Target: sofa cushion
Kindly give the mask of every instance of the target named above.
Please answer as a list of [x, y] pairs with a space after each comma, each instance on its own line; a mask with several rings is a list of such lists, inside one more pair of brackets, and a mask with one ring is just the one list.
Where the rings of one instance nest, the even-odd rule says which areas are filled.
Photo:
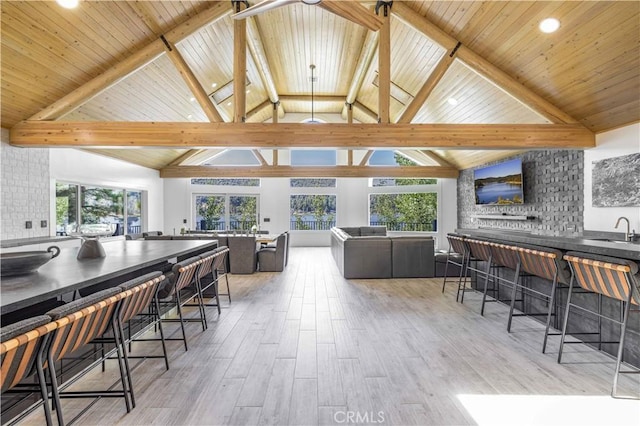
[[394, 278], [406, 278], [433, 277], [435, 274], [434, 251], [434, 242], [432, 237], [428, 236], [401, 236], [397, 237], [391, 237], [392, 249], [392, 274]]
[[360, 227], [360, 235], [363, 236], [385, 236], [387, 235], [387, 231], [386, 226], [364, 226]]
[[344, 261], [344, 270], [343, 274], [345, 278], [391, 278], [392, 274], [391, 259], [391, 240], [387, 237], [379, 237], [372, 236], [366, 237], [352, 238], [345, 240], [343, 249]]

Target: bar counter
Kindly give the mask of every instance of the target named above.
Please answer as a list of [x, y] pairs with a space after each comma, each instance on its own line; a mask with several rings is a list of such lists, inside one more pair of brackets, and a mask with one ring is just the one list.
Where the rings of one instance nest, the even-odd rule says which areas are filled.
[[495, 229], [457, 229], [456, 232], [465, 235], [481, 238], [490, 238], [507, 242], [528, 244], [559, 249], [565, 251], [575, 251], [627, 259], [636, 261], [640, 261], [640, 242], [630, 242], [618, 241], [618, 242], [598, 240], [598, 237], [577, 237], [551, 236], [539, 235], [523, 232]]
[[102, 243], [107, 256], [103, 258], [76, 260], [79, 247], [62, 248], [60, 255], [39, 268], [37, 272], [25, 275], [5, 277], [1, 278], [1, 313], [5, 314], [73, 291], [119, 277], [138, 270], [160, 264], [174, 258], [187, 255], [194, 255], [217, 248], [217, 240], [189, 240], [173, 241], [119, 240]]

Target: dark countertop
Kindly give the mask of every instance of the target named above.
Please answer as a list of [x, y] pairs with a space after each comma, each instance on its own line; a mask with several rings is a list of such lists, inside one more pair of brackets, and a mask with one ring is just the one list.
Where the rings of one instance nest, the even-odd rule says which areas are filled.
[[106, 258], [76, 260], [79, 247], [62, 248], [60, 255], [39, 268], [37, 272], [25, 275], [2, 278], [0, 282], [0, 291], [1, 301], [0, 312], [4, 314], [51, 298], [118, 277], [145, 267], [153, 266], [182, 255], [216, 249], [218, 240], [183, 240], [171, 241], [119, 240], [102, 243], [106, 253]]
[[536, 245], [559, 249], [565, 251], [576, 251], [633, 260], [640, 261], [640, 242], [633, 243], [605, 241], [601, 241], [590, 239], [592, 237], [575, 237], [551, 236], [539, 235], [523, 232], [495, 229], [457, 229], [456, 232], [467, 235], [480, 237], [491, 238], [508, 242], [520, 243]]
[[75, 239], [75, 237], [65, 236], [47, 236], [43, 237], [38, 237], [17, 239], [7, 240], [0, 241], [0, 248], [9, 248], [35, 244], [53, 243]]

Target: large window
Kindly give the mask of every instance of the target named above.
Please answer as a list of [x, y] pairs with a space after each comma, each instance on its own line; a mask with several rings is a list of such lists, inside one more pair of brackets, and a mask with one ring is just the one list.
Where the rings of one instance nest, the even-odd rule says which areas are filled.
[[311, 188], [332, 187], [336, 187], [336, 178], [290, 178], [290, 186], [293, 188], [302, 187]]
[[336, 209], [336, 195], [316, 195], [296, 194], [290, 196], [290, 230], [328, 230], [335, 225]]
[[437, 193], [433, 192], [426, 193], [375, 194], [370, 194], [369, 206], [370, 220], [370, 225], [382, 225], [387, 226], [388, 231], [428, 231], [433, 232], [437, 231]]
[[62, 235], [81, 229], [83, 225], [104, 224], [114, 225], [114, 235], [119, 235], [142, 232], [142, 192], [96, 186], [56, 183], [56, 234]]
[[195, 195], [195, 225], [197, 230], [213, 230], [220, 231], [231, 230], [246, 231], [259, 224], [258, 209], [258, 195], [243, 195], [214, 194], [210, 195]]
[[196, 185], [208, 185], [231, 186], [235, 186], [260, 187], [260, 179], [242, 178], [195, 178], [191, 180], [191, 184]]

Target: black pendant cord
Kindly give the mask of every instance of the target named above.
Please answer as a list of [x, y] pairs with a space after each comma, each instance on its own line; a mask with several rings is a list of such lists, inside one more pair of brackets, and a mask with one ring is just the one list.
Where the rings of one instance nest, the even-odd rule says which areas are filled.
[[311, 64], [313, 65], [310, 65], [311, 73], [311, 121], [314, 122], [314, 85], [315, 79], [314, 75], [315, 65]]

